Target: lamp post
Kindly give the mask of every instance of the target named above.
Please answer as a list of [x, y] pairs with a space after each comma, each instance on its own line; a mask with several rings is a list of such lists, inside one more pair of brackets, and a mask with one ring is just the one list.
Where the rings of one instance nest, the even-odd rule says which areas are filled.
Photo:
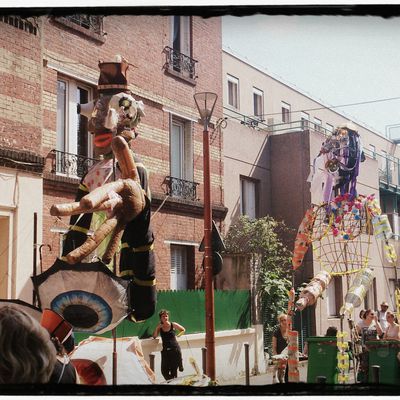
[[[390, 131], [394, 128], [399, 128], [400, 126], [400, 124], [398, 123], [396, 124], [386, 125], [385, 128], [385, 135], [388, 139], [392, 139]], [[396, 136], [393, 140], [393, 141], [396, 145], [399, 144], [400, 144], [400, 139], [398, 136], [396, 139]]]
[[204, 258], [205, 280], [205, 300], [206, 326], [205, 345], [207, 350], [206, 355], [206, 364], [207, 374], [211, 380], [215, 381], [215, 332], [214, 309], [214, 293], [213, 282], [212, 259], [212, 218], [211, 201], [210, 178], [210, 159], [208, 126], [216, 103], [217, 97], [216, 93], [206, 92], [194, 94], [194, 99], [200, 115], [201, 120], [203, 124], [203, 163], [204, 197]]

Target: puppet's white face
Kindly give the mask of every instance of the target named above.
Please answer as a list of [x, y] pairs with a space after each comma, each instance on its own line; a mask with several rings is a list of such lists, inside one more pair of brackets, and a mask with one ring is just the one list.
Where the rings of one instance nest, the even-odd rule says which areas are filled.
[[130, 95], [124, 92], [113, 95], [103, 95], [98, 99], [90, 103], [80, 105], [81, 109], [81, 114], [85, 116], [89, 119], [89, 131], [95, 135], [94, 142], [96, 157], [100, 154], [109, 154], [111, 151], [111, 142], [113, 137], [117, 135], [122, 135], [128, 141], [136, 137], [135, 129], [144, 115], [144, 106], [142, 101], [137, 101]]
[[120, 93], [111, 97], [109, 104], [109, 111], [105, 123], [105, 127], [111, 130], [117, 128], [118, 133], [123, 130], [130, 130], [135, 128], [138, 124], [142, 116], [144, 116], [144, 106], [142, 101], [137, 101], [131, 96], [125, 93]]

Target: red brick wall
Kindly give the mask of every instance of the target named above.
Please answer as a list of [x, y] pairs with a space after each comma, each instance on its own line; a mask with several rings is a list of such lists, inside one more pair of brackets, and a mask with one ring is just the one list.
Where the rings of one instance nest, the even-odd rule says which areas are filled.
[[41, 90], [41, 56], [40, 37], [20, 29], [0, 21], [0, 140], [0, 147], [11, 148], [15, 150], [22, 150], [36, 153], [40, 153], [41, 143], [41, 118], [40, 114]]
[[[193, 94], [202, 91], [212, 91], [218, 93], [218, 101], [213, 115], [219, 119], [222, 115], [222, 81], [221, 28], [219, 18], [204, 19], [199, 17], [193, 17], [193, 58], [197, 60], [197, 85], [194, 87], [171, 76], [164, 74], [162, 67], [166, 59], [162, 52], [163, 48], [170, 44], [170, 16], [111, 16], [104, 19], [104, 29], [108, 37], [104, 44], [95, 44], [90, 40], [49, 21], [45, 25], [44, 39], [45, 47], [52, 54], [57, 53], [60, 60], [70, 59], [72, 53], [74, 61], [98, 71], [98, 60], [111, 60], [117, 53], [122, 55], [136, 67], [129, 66], [128, 75], [129, 82], [159, 97], [166, 98], [184, 107], [195, 108]], [[139, 155], [155, 157], [165, 162], [169, 162], [169, 147], [146, 139], [142, 134], [134, 144], [134, 149]], [[168, 114], [162, 111], [162, 105], [154, 103], [144, 98], [146, 116], [143, 120], [144, 124], [168, 132], [169, 126]], [[151, 179], [152, 191], [162, 192], [161, 186], [166, 174], [164, 170], [151, 169]], [[46, 71], [44, 87], [46, 91], [55, 93], [56, 84], [54, 71]], [[221, 175], [223, 168], [221, 156], [218, 160], [211, 159], [211, 174]], [[45, 112], [45, 124], [47, 129], [55, 130], [55, 113]], [[213, 189], [213, 202], [223, 205], [223, 191], [218, 187]], [[202, 145], [202, 127], [196, 123], [194, 141]], [[216, 134], [210, 148], [218, 150], [221, 144], [219, 134]], [[195, 170], [202, 171], [203, 167], [202, 157], [195, 156]], [[202, 197], [202, 187], [198, 190]]]
[[[200, 243], [203, 236], [203, 222], [201, 217], [196, 218], [179, 215], [178, 213], [164, 213], [160, 210], [152, 220], [152, 224], [155, 235], [155, 250], [157, 266], [157, 280], [159, 289], [165, 289], [169, 288], [170, 282], [170, 245], [164, 240], [171, 240]], [[199, 273], [200, 273], [203, 254], [198, 251], [198, 247], [195, 247], [194, 256], [195, 256], [194, 265], [195, 274], [189, 273], [189, 280], [192, 275], [195, 281], [189, 283], [199, 282]]]
[[68, 229], [69, 225], [69, 218], [65, 217], [54, 217], [50, 215], [50, 209], [53, 204], [57, 204], [74, 201], [75, 197], [75, 189], [74, 185], [67, 184], [49, 185], [46, 181], [44, 184], [43, 207], [43, 243], [47, 244], [51, 246], [51, 253], [48, 248], [43, 247], [43, 262], [44, 270], [50, 267], [54, 262], [56, 257], [58, 257], [60, 253], [60, 233], [52, 232], [52, 230], [59, 229]]
[[[220, 18], [192, 17], [192, 57], [197, 60], [196, 71], [197, 78], [195, 86], [164, 73], [165, 56], [162, 52], [165, 46], [170, 46], [171, 18], [167, 16], [110, 16], [104, 18], [104, 30], [107, 34], [105, 43], [97, 42], [68, 28], [59, 25], [47, 17], [41, 18], [42, 27], [37, 37], [0, 22], [0, 48], [4, 48], [7, 54], [15, 54], [7, 73], [0, 74], [4, 84], [0, 85], [0, 109], [5, 107], [2, 97], [7, 96], [35, 105], [38, 112], [32, 116], [32, 121], [22, 123], [14, 116], [23, 111], [15, 107], [11, 110], [15, 115], [10, 117], [3, 112], [0, 118], [0, 144], [27, 150], [33, 149], [45, 157], [56, 145], [56, 113], [57, 71], [43, 64], [43, 58], [54, 64], [61, 62], [67, 69], [76, 71], [77, 77], [83, 70], [90, 78], [98, 80], [98, 60], [111, 61], [116, 54], [120, 54], [133, 64], [128, 71], [128, 81], [139, 88], [133, 96], [144, 101], [146, 115], [139, 129], [140, 136], [133, 144], [134, 151], [145, 159], [158, 160], [149, 166], [151, 191], [161, 196], [166, 194], [164, 181], [169, 172], [170, 149], [168, 145], [150, 137], [145, 133], [154, 129], [166, 135], [165, 141], [169, 142], [169, 113], [162, 111], [163, 106], [180, 110], [196, 119], [197, 113], [193, 97], [196, 92], [212, 91], [218, 94], [218, 100], [214, 113], [215, 120], [222, 117], [222, 74], [221, 23]], [[169, 287], [170, 265], [170, 247], [165, 241], [186, 241], [200, 243], [203, 236], [203, 217], [176, 213], [162, 209], [153, 217], [153, 228], [156, 240], [155, 244], [158, 287], [164, 289]], [[68, 227], [68, 219], [57, 220], [49, 214], [50, 205], [74, 200], [74, 192], [68, 184], [49, 184], [45, 180], [43, 204], [43, 243], [52, 245], [52, 253], [43, 247], [43, 264], [45, 269], [49, 267], [59, 253], [59, 234], [51, 232], [52, 228]], [[220, 184], [223, 168], [221, 152], [222, 138], [219, 133], [210, 131], [211, 147], [212, 202], [223, 206], [223, 189]], [[203, 255], [195, 246], [193, 268], [190, 274], [191, 285], [202, 286], [202, 271], [201, 264]], [[203, 193], [203, 154], [194, 154], [194, 171], [198, 184], [198, 196], [202, 203]], [[23, 65], [27, 68], [32, 62], [32, 69], [37, 72], [35, 79], [28, 80], [13, 75], [13, 66], [21, 62], [18, 57], [22, 57]], [[202, 126], [194, 123], [194, 147], [201, 147], [203, 139]], [[3, 134], [12, 131], [12, 137]]]

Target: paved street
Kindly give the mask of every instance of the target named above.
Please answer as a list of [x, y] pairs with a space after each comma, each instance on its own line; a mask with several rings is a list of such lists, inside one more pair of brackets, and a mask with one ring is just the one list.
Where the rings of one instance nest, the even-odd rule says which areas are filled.
[[[250, 386], [265, 385], [272, 385], [273, 374], [272, 373], [272, 367], [269, 365], [267, 373], [262, 374], [258, 375], [250, 376]], [[307, 361], [301, 361], [299, 364], [300, 382], [307, 383]], [[227, 381], [220, 381], [219, 384], [224, 386], [225, 385], [245, 385], [245, 376], [242, 376], [236, 379]], [[350, 384], [354, 383], [354, 377], [353, 370], [351, 370], [349, 376], [349, 382]]]
[[[271, 385], [273, 377], [272, 369], [269, 365], [267, 373], [262, 374], [258, 375], [250, 376], [250, 386], [261, 385]], [[307, 361], [303, 361], [299, 363], [300, 381], [305, 383], [307, 379]], [[220, 381], [219, 384], [222, 385], [245, 385], [245, 376], [242, 376], [236, 379], [227, 381]]]

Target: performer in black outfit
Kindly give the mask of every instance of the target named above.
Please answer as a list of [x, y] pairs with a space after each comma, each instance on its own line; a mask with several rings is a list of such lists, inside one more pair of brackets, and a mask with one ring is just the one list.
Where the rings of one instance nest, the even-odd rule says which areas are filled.
[[[163, 345], [161, 353], [161, 372], [166, 381], [177, 377], [177, 370], [183, 371], [181, 350], [176, 337], [184, 334], [185, 328], [178, 323], [169, 321], [169, 313], [166, 309], [159, 312], [160, 324], [158, 324], [153, 333], [153, 339], [157, 338], [160, 333]], [[179, 331], [177, 336], [175, 330]]]

